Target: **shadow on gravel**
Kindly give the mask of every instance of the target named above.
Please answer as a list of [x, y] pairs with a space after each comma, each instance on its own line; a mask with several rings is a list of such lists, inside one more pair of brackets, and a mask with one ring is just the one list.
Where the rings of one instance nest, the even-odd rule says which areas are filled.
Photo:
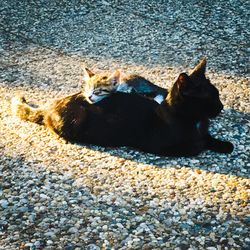
[[117, 148], [105, 148], [97, 146], [92, 145], [80, 144], [80, 145], [88, 148], [95, 151], [104, 152], [116, 157], [127, 160], [149, 165], [153, 167], [160, 168], [177, 168], [175, 169], [185, 168], [201, 170], [206, 170], [204, 171], [215, 173], [236, 176], [246, 178], [250, 178], [250, 171], [249, 166], [246, 166], [246, 162], [248, 162], [248, 152], [244, 151], [240, 151], [237, 147], [240, 143], [234, 140], [234, 144], [235, 148], [232, 154], [220, 154], [209, 151], [206, 151], [195, 157], [168, 157], [158, 156], [151, 154], [141, 152], [135, 149], [125, 147]]

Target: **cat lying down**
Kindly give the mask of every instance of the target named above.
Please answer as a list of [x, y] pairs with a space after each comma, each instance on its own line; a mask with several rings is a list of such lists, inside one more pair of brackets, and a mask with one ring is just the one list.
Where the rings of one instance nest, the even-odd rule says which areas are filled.
[[205, 77], [206, 60], [202, 60], [196, 67], [191, 74], [181, 73], [169, 92], [166, 98], [161, 104], [149, 99], [135, 93], [129, 93], [115, 92], [99, 101], [95, 103], [89, 103], [86, 99], [82, 92], [54, 101], [51, 105], [45, 108], [33, 108], [28, 105], [24, 98], [14, 98], [12, 101], [12, 107], [13, 113], [22, 119], [44, 125], [49, 128], [68, 141], [93, 144], [112, 147], [121, 146], [127, 146], [136, 148], [142, 151], [165, 156], [191, 156], [196, 155], [205, 150], [210, 150], [221, 153], [230, 153], [234, 150], [232, 143], [215, 139], [208, 132], [209, 120], [219, 115], [223, 107], [219, 97], [219, 93], [215, 86]]
[[135, 93], [139, 94], [148, 98], [154, 100], [159, 103], [163, 102], [168, 94], [167, 90], [156, 85], [151, 82], [143, 77], [138, 75], [130, 75], [122, 76], [120, 71], [118, 69], [110, 75], [106, 73], [101, 73], [95, 74], [87, 68], [83, 68], [82, 85], [83, 85], [82, 90], [84, 96], [89, 103], [96, 103], [105, 98], [109, 96], [114, 92]]

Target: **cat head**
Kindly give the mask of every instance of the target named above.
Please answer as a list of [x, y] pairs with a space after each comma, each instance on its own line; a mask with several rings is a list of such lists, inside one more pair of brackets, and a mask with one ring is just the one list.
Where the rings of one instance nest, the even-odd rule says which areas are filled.
[[181, 73], [175, 83], [167, 97], [167, 102], [175, 106], [179, 111], [188, 116], [197, 119], [207, 118], [211, 118], [215, 117], [220, 113], [223, 108], [222, 104], [219, 97], [219, 92], [216, 88], [205, 75], [206, 69], [206, 59], [203, 59], [193, 70], [189, 76], [185, 73]]
[[84, 95], [90, 103], [95, 103], [110, 95], [114, 92], [116, 91], [116, 89], [120, 82], [121, 74], [120, 70], [116, 70], [111, 74], [105, 73], [101, 73], [95, 74], [87, 68], [83, 68], [83, 74], [82, 78], [83, 88], [83, 93]]

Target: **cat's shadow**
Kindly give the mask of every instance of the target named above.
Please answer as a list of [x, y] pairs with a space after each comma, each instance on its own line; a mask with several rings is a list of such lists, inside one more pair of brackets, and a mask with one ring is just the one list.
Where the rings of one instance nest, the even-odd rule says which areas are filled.
[[118, 148], [105, 148], [93, 145], [80, 145], [88, 148], [92, 150], [100, 151], [116, 157], [122, 158], [126, 160], [133, 161], [155, 167], [162, 168], [174, 168], [178, 169], [183, 167], [191, 169], [198, 169], [210, 172], [229, 175], [232, 175], [240, 177], [249, 178], [250, 176], [249, 168], [243, 164], [240, 166], [236, 164], [232, 164], [232, 162], [238, 162], [245, 156], [240, 154], [242, 153], [237, 152], [237, 147], [232, 154], [222, 154], [216, 153], [209, 151], [204, 152], [197, 156], [193, 157], [168, 157], [158, 156], [151, 154], [138, 151], [136, 149], [132, 149], [124, 147]]

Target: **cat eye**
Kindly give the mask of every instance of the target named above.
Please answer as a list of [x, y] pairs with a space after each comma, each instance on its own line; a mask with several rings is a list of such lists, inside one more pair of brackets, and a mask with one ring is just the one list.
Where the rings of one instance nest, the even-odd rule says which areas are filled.
[[93, 93], [96, 95], [108, 94], [110, 92], [107, 90], [101, 89], [99, 90], [95, 90]]

